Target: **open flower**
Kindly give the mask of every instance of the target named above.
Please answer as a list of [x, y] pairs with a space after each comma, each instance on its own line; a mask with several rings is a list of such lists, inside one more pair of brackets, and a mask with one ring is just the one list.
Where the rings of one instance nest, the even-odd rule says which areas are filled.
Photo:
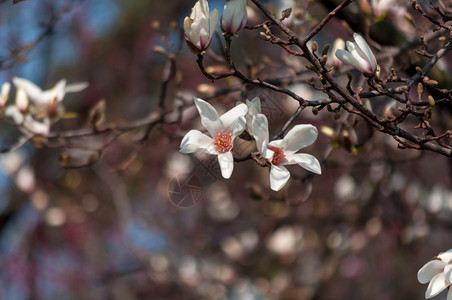
[[377, 64], [376, 59], [372, 51], [365, 40], [358, 33], [354, 33], [353, 38], [354, 36], [355, 43], [348, 41], [346, 42], [346, 46], [348, 51], [340, 49], [336, 50], [335, 55], [340, 60], [344, 63], [352, 66], [364, 73], [375, 73], [377, 69]]
[[226, 179], [230, 177], [232, 173], [234, 164], [232, 152], [234, 139], [243, 132], [245, 128], [245, 115], [247, 112], [247, 106], [241, 103], [225, 113], [220, 117], [214, 107], [202, 99], [193, 98], [200, 115], [202, 125], [208, 130], [209, 136], [197, 130], [192, 130], [187, 133], [182, 140], [180, 147], [180, 152], [185, 153], [192, 153], [202, 150], [213, 155], [217, 155], [222, 175]]
[[290, 177], [290, 173], [283, 165], [297, 164], [309, 171], [317, 174], [321, 174], [321, 169], [319, 161], [313, 156], [309, 154], [296, 152], [303, 148], [312, 144], [317, 138], [318, 134], [317, 130], [314, 126], [309, 124], [297, 125], [290, 130], [282, 140], [276, 140], [269, 142], [268, 121], [265, 115], [261, 114], [256, 114], [253, 119], [253, 134], [259, 151], [267, 161], [271, 164], [270, 177], [270, 185], [272, 190], [279, 191], [287, 182]]
[[52, 118], [56, 117], [64, 112], [64, 106], [61, 104], [64, 98], [67, 93], [78, 92], [84, 90], [88, 85], [88, 83], [84, 82], [69, 84], [68, 85], [65, 79], [58, 81], [54, 87], [48, 90], [43, 90], [32, 82], [24, 78], [14, 77], [12, 80], [17, 89], [17, 93], [25, 93], [30, 101], [35, 105], [33, 112], [36, 115], [44, 115]]
[[219, 16], [218, 10], [214, 9], [209, 15], [209, 6], [207, 0], [199, 0], [192, 9], [190, 16], [184, 19], [184, 27], [185, 37], [190, 49], [196, 53], [200, 53], [209, 47], [212, 39]]
[[247, 21], [247, 17], [246, 0], [226, 0], [226, 3], [224, 7], [223, 14], [221, 20], [221, 25], [223, 32], [233, 35], [237, 33], [245, 27]]
[[[423, 284], [430, 282], [426, 291], [425, 296], [427, 300], [434, 297], [450, 286], [452, 283], [452, 249], [448, 250], [448, 251], [441, 253], [436, 257], [432, 260], [425, 264], [418, 272], [417, 277], [419, 282]], [[452, 300], [452, 289], [449, 289], [447, 296], [447, 300]]]

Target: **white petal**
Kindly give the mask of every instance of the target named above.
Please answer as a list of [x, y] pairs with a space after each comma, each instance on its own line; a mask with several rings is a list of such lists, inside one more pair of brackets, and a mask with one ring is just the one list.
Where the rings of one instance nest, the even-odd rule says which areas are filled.
[[231, 133], [233, 136], [233, 138], [239, 135], [244, 131], [246, 122], [245, 116], [248, 110], [247, 105], [243, 104], [239, 104], [234, 107], [222, 115], [220, 119], [222, 127], [222, 131], [226, 133]]
[[426, 299], [432, 298], [440, 293], [446, 288], [450, 285], [446, 281], [444, 273], [441, 272], [432, 278], [428, 287], [425, 294]]
[[194, 101], [196, 106], [199, 112], [201, 118], [201, 122], [208, 131], [212, 137], [215, 137], [223, 130], [221, 122], [217, 112], [213, 106], [205, 101], [199, 98], [194, 97]]
[[290, 172], [283, 166], [279, 166], [271, 165], [270, 176], [270, 185], [272, 190], [277, 191], [278, 191], [286, 184], [290, 177]]
[[1, 98], [0, 105], [3, 106], [5, 105], [8, 99], [9, 94], [11, 86], [9, 82], [4, 82], [1, 88]]
[[16, 90], [16, 96], [15, 103], [21, 112], [25, 112], [27, 109], [29, 105], [29, 102], [27, 94], [24, 89], [20, 88]]
[[[217, 9], [214, 9], [210, 14], [210, 32], [209, 30], [210, 39], [211, 39], [215, 31], [217, 23], [218, 23], [219, 15], [219, 13]], [[209, 43], [210, 45], [210, 40]]]
[[340, 49], [337, 49], [335, 53], [336, 57], [345, 64], [346, 64], [350, 65], [359, 70], [362, 71], [363, 69], [366, 70], [367, 65], [363, 65], [354, 58], [348, 51]]
[[321, 174], [321, 167], [319, 161], [313, 156], [309, 154], [303, 153], [295, 153], [297, 154], [293, 154], [286, 156], [286, 164], [297, 164], [307, 170], [317, 174]]
[[284, 141], [283, 143], [284, 147], [283, 149], [286, 154], [290, 154], [295, 152], [314, 143], [318, 136], [318, 132], [315, 126], [308, 124], [304, 124], [302, 125], [297, 125], [292, 128], [286, 135], [283, 139]]
[[24, 120], [24, 116], [15, 105], [11, 105], [7, 107], [4, 114], [5, 114], [5, 116], [9, 117], [14, 120], [15, 123], [17, 124], [21, 124]]
[[233, 157], [232, 153], [229, 151], [227, 152], [218, 154], [218, 159], [222, 175], [225, 179], [229, 179], [233, 171], [234, 163]]
[[246, 102], [247, 107], [248, 105], [248, 114], [252, 115], [253, 116], [258, 113], [261, 113], [261, 102], [259, 97], [256, 97], [251, 100], [251, 101], [247, 99]]
[[268, 122], [267, 117], [263, 114], [257, 114], [253, 117], [252, 126], [252, 133], [256, 142], [256, 145], [259, 152], [264, 155], [264, 149], [267, 149], [268, 140], [269, 140], [268, 126]]
[[450, 263], [452, 262], [452, 250], [448, 250], [448, 251], [440, 253], [437, 257], [441, 259], [443, 262]]
[[445, 266], [443, 271], [445, 275], [446, 279], [450, 285], [451, 283], [452, 285], [452, 264], [449, 264]]
[[21, 88], [24, 89], [32, 101], [36, 104], [43, 104], [42, 95], [42, 89], [30, 81], [26, 79], [17, 77], [14, 77], [12, 80], [17, 89]]
[[46, 136], [50, 131], [50, 120], [47, 118], [42, 119], [44, 120], [38, 121], [34, 119], [33, 119], [31, 115], [26, 115], [25, 120], [23, 124], [27, 129], [34, 133]]
[[89, 85], [89, 83], [87, 82], [77, 82], [79, 83], [74, 83], [67, 85], [66, 84], [65, 92], [68, 93], [78, 92], [83, 90], [86, 89]]
[[443, 271], [442, 270], [446, 264], [446, 263], [443, 262], [439, 260], [434, 260], [427, 262], [418, 272], [417, 277], [419, 282], [423, 284], [424, 284], [428, 282], [435, 276], [439, 273]]
[[353, 37], [359, 47], [363, 52], [367, 58], [367, 61], [370, 63], [372, 72], [375, 72], [377, 68], [377, 64], [376, 59], [372, 51], [367, 43], [362, 36], [356, 33], [354, 33]]
[[191, 153], [199, 151], [204, 150], [211, 154], [216, 154], [216, 151], [212, 148], [214, 147], [212, 138], [204, 134], [197, 130], [190, 130], [184, 137], [181, 142], [180, 149], [179, 151], [182, 153]]
[[346, 45], [347, 49], [350, 53], [355, 59], [362, 67], [358, 70], [365, 73], [370, 73], [374, 71], [367, 57], [364, 53], [359, 47], [356, 43], [353, 43], [347, 40]]
[[[57, 83], [50, 91], [54, 93], [54, 97], [56, 97], [59, 103], [60, 102], [63, 100], [63, 99], [65, 95], [66, 82], [68, 82], [64, 79], [61, 80], [57, 82]], [[50, 101], [54, 100], [52, 99], [54, 98], [50, 99], [48, 100]]]

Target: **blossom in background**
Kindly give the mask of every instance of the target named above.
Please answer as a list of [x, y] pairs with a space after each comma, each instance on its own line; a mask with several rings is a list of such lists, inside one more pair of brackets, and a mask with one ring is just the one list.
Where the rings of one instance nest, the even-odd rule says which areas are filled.
[[192, 9], [190, 16], [184, 19], [184, 28], [185, 36], [186, 40], [192, 51], [199, 53], [207, 49], [210, 45], [212, 37], [214, 33], [217, 22], [218, 22], [219, 14], [217, 9], [214, 9], [209, 15], [209, 6], [207, 0], [199, 0]]
[[[430, 282], [426, 291], [425, 296], [427, 300], [434, 297], [450, 286], [452, 283], [452, 249], [448, 250], [448, 251], [441, 253], [436, 257], [432, 260], [425, 264], [418, 272], [417, 277], [419, 282], [423, 284]], [[452, 300], [452, 289], [449, 289], [447, 296], [447, 300]]]
[[247, 21], [247, 17], [246, 0], [226, 0], [226, 3], [224, 7], [223, 14], [221, 18], [221, 25], [223, 32], [233, 35], [237, 34], [241, 30], [245, 27]]
[[336, 39], [333, 44], [331, 51], [328, 54], [328, 62], [334, 66], [335, 68], [339, 68], [342, 64], [342, 61], [337, 58], [335, 54], [337, 52], [335, 51], [339, 49], [343, 50], [345, 46], [345, 41], [341, 38], [336, 38]]
[[395, 1], [393, 0], [371, 0], [371, 5], [373, 13], [376, 17], [384, 17], [389, 10], [395, 5]]
[[348, 51], [340, 49], [336, 50], [335, 55], [340, 60], [344, 63], [352, 66], [364, 73], [375, 73], [377, 69], [377, 64], [376, 59], [372, 51], [365, 40], [358, 33], [354, 33], [353, 38], [354, 36], [355, 43], [348, 41], [346, 42], [346, 46]]
[[208, 130], [209, 136], [197, 130], [192, 130], [187, 133], [182, 140], [180, 147], [180, 152], [185, 153], [192, 153], [202, 150], [213, 155], [217, 155], [222, 175], [226, 179], [230, 177], [232, 173], [234, 164], [232, 152], [233, 144], [236, 137], [244, 131], [246, 122], [245, 115], [248, 109], [245, 104], [239, 104], [224, 114], [220, 117], [214, 107], [202, 99], [193, 98], [200, 115], [202, 125]]
[[[52, 117], [53, 117], [64, 112], [64, 106], [60, 105], [62, 101], [67, 93], [78, 92], [84, 90], [88, 86], [88, 82], [83, 82], [71, 84], [67, 84], [65, 79], [58, 81], [54, 87], [48, 90], [43, 90], [32, 82], [24, 78], [14, 77], [12, 80], [18, 91], [24, 91], [32, 103], [40, 107], [41, 111], [43, 110], [47, 114]], [[36, 113], [40, 111], [40, 110], [37, 110], [33, 112]]]
[[271, 164], [270, 177], [270, 185], [272, 190], [279, 191], [287, 182], [290, 177], [290, 173], [283, 165], [297, 164], [309, 171], [317, 174], [321, 174], [321, 169], [319, 161], [313, 156], [309, 154], [296, 152], [303, 148], [312, 144], [317, 138], [318, 134], [317, 130], [314, 126], [309, 124], [297, 125], [290, 130], [283, 139], [269, 142], [268, 121], [265, 115], [261, 114], [256, 114], [253, 119], [252, 123], [253, 133], [259, 151], [266, 160]]

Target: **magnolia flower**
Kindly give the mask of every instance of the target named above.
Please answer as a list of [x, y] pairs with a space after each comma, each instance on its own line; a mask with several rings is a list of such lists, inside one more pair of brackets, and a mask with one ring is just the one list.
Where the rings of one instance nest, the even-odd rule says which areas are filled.
[[[436, 257], [432, 260], [425, 264], [418, 272], [417, 277], [419, 282], [423, 284], [430, 282], [426, 291], [425, 296], [427, 300], [434, 297], [450, 286], [452, 283], [452, 249], [448, 250], [448, 251], [441, 253]], [[447, 296], [447, 300], [452, 300], [452, 289], [449, 289]]]
[[355, 43], [348, 41], [346, 42], [347, 50], [338, 49], [335, 53], [336, 57], [344, 63], [351, 65], [357, 69], [364, 73], [375, 73], [377, 69], [377, 63], [374, 55], [372, 51], [365, 40], [358, 34], [354, 33], [353, 38], [354, 36]]
[[247, 17], [246, 0], [226, 0], [226, 3], [224, 7], [223, 14], [221, 20], [221, 24], [222, 30], [226, 33], [233, 35], [237, 33], [245, 27], [247, 21]]
[[66, 79], [59, 80], [56, 85], [52, 88], [48, 90], [43, 90], [39, 87], [30, 81], [24, 78], [14, 77], [12, 80], [17, 89], [23, 89], [26, 93], [31, 101], [37, 105], [50, 105], [54, 101], [61, 102], [67, 93], [78, 92], [84, 90], [88, 86], [88, 82], [83, 82], [71, 84], [67, 85]]
[[[87, 87], [88, 83], [84, 82], [76, 83], [68, 85], [65, 79], [58, 81], [54, 87], [48, 90], [43, 90], [29, 80], [22, 78], [16, 77], [12, 80], [17, 89], [17, 93], [25, 93], [33, 104], [37, 106], [33, 110], [33, 114], [41, 116], [39, 118], [43, 116], [50, 116], [55, 122], [55, 117], [62, 114], [64, 111], [64, 107], [61, 103], [67, 93], [77, 92], [81, 91]], [[15, 104], [20, 108], [19, 104]]]
[[245, 115], [247, 112], [247, 106], [244, 104], [239, 104], [219, 117], [217, 112], [214, 107], [202, 99], [194, 98], [195, 104], [200, 114], [202, 125], [208, 130], [209, 136], [197, 130], [192, 130], [187, 133], [182, 140], [180, 147], [180, 152], [185, 153], [191, 153], [203, 150], [208, 153], [213, 155], [217, 155], [222, 175], [226, 179], [231, 176], [233, 169], [233, 160], [232, 149], [235, 138], [243, 132], [245, 128]]
[[319, 161], [313, 155], [302, 153], [295, 153], [301, 149], [312, 144], [317, 138], [318, 133], [316, 128], [312, 125], [308, 124], [294, 126], [286, 135], [282, 140], [276, 140], [269, 142], [268, 121], [265, 115], [261, 114], [256, 114], [253, 119], [252, 125], [254, 137], [256, 141], [257, 147], [262, 156], [267, 159], [271, 165], [270, 176], [270, 185], [272, 190], [279, 191], [287, 182], [290, 177], [290, 173], [283, 165], [297, 164], [309, 171], [317, 174], [321, 174], [321, 169]]
[[1, 88], [0, 97], [0, 109], [4, 107], [8, 99], [11, 86], [9, 82], [4, 82]]
[[209, 6], [207, 0], [199, 0], [192, 9], [190, 16], [185, 18], [184, 23], [184, 27], [185, 37], [189, 46], [195, 52], [202, 52], [210, 46], [211, 40], [219, 17], [218, 10], [214, 9], [209, 15]]

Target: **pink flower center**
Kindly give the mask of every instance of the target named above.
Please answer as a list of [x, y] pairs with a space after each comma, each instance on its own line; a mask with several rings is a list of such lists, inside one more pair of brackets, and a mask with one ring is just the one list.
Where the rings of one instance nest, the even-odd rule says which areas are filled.
[[220, 153], [224, 153], [230, 151], [232, 148], [232, 138], [231, 134], [221, 133], [220, 134], [219, 133], [215, 139], [214, 137], [214, 141], [215, 149]]
[[274, 165], [278, 165], [282, 162], [285, 157], [285, 155], [283, 149], [273, 146], [269, 145], [266, 147], [274, 152], [271, 163]]

